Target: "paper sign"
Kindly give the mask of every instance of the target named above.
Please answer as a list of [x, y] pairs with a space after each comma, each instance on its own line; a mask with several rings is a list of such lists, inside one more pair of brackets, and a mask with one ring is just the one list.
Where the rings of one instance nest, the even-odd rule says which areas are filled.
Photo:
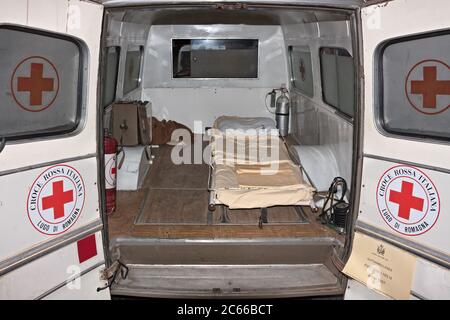
[[402, 250], [383, 241], [356, 232], [354, 238], [352, 253], [343, 271], [347, 275], [364, 284], [369, 288], [396, 299], [409, 299], [416, 262], [416, 257]]

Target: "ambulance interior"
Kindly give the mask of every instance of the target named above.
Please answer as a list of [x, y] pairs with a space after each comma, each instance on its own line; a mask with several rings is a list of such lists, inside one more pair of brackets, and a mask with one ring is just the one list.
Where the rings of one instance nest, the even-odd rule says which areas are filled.
[[[104, 128], [112, 134], [115, 126], [119, 128], [116, 176], [116, 210], [106, 217], [111, 261], [118, 260], [127, 266], [129, 273], [125, 279], [120, 278], [112, 289], [114, 294], [151, 296], [227, 294], [231, 296], [298, 295], [328, 295], [342, 292], [344, 283], [333, 256], [343, 254], [350, 222], [354, 155], [354, 112], [356, 103], [355, 32], [352, 12], [335, 9], [270, 6], [229, 5], [161, 6], [106, 9], [103, 37], [101, 90], [104, 110]], [[208, 148], [211, 141], [210, 128], [217, 128], [223, 124], [234, 130], [276, 128], [276, 138], [287, 158], [283, 165], [291, 170], [286, 179], [299, 188], [292, 190], [281, 184], [273, 193], [262, 191], [255, 199], [246, 193], [230, 194], [230, 188], [212, 190], [222, 177], [207, 160], [219, 153]], [[130, 134], [130, 105], [141, 108], [138, 118], [138, 127], [144, 113], [148, 121], [142, 137], [133, 143], [125, 143], [123, 135]], [[330, 215], [322, 210], [333, 181], [336, 193], [331, 197], [344, 206], [343, 214]], [[183, 136], [182, 151], [191, 151], [182, 164], [176, 163], [180, 152], [172, 152], [180, 138], [169, 129], [182, 129], [189, 134]], [[278, 119], [276, 107], [281, 95], [288, 98], [288, 117]], [[246, 179], [235, 169], [238, 184]], [[261, 183], [271, 183], [270, 175]]]

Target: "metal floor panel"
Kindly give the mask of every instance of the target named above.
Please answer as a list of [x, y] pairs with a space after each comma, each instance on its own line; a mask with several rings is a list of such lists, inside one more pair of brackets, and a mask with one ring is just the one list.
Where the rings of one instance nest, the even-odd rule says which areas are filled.
[[294, 238], [243, 239], [186, 240], [139, 238], [126, 237], [112, 239], [110, 250], [114, 259], [118, 259], [125, 264], [174, 265], [181, 264], [186, 265], [193, 264], [206, 265], [204, 264], [230, 265], [275, 264], [321, 264], [328, 260], [332, 253], [333, 248], [343, 245], [335, 239], [328, 237]]
[[130, 269], [128, 277], [112, 287], [111, 293], [115, 295], [124, 295], [154, 297], [189, 298], [253, 298], [276, 297], [296, 297], [325, 294], [337, 294], [342, 293], [337, 279], [324, 264], [299, 265], [293, 264], [281, 264], [279, 265], [127, 265]]
[[117, 238], [110, 244], [113, 257], [130, 267], [127, 279], [120, 279], [112, 288], [112, 294], [133, 296], [179, 298], [243, 298], [298, 297], [343, 294], [342, 280], [336, 270], [331, 270], [330, 258], [334, 247], [343, 245], [334, 238], [320, 237], [306, 238], [229, 239], [201, 240], [181, 240], [167, 239]]

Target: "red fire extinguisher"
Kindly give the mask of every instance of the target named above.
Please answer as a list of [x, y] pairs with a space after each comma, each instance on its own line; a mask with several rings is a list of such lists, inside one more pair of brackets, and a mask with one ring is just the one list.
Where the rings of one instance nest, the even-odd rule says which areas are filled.
[[115, 211], [116, 207], [116, 185], [117, 163], [117, 148], [118, 144], [116, 140], [108, 133], [110, 132], [105, 131], [104, 138], [105, 176], [105, 185], [106, 193], [105, 191], [106, 207], [106, 213], [111, 214]]

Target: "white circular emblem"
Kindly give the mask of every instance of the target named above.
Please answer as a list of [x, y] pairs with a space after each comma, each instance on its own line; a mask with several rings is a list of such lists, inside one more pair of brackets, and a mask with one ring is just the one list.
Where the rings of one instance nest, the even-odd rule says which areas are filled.
[[450, 66], [444, 62], [439, 60], [424, 60], [414, 65], [407, 75], [405, 83], [405, 90], [408, 101], [414, 109], [423, 114], [428, 115], [432, 115], [439, 114], [447, 110], [450, 106]]
[[439, 217], [440, 207], [440, 201], [438, 192], [435, 186], [431, 180], [425, 173], [418, 169], [410, 166], [400, 165], [391, 168], [386, 171], [379, 180], [376, 192], [376, 199], [379, 212], [384, 221], [395, 231], [408, 236], [416, 236], [424, 233], [430, 230], [434, 225]]
[[36, 56], [31, 56], [21, 61], [14, 69], [11, 79], [11, 87], [12, 97], [19, 107], [30, 112], [39, 112], [48, 108], [54, 103], [59, 91], [59, 77], [58, 72], [55, 66], [51, 61], [44, 57]]
[[116, 155], [114, 154], [109, 154], [105, 156], [105, 163], [106, 161], [105, 168], [106, 188], [107, 189], [115, 188], [116, 184], [116, 170], [117, 172], [116, 163]]
[[57, 165], [47, 169], [39, 175], [32, 185], [27, 198], [27, 210], [29, 219], [35, 229], [44, 234], [51, 235], [57, 235], [65, 232], [73, 226], [81, 214], [83, 209], [85, 197], [85, 190], [84, 183], [81, 176], [77, 170], [70, 166], [66, 165]]

